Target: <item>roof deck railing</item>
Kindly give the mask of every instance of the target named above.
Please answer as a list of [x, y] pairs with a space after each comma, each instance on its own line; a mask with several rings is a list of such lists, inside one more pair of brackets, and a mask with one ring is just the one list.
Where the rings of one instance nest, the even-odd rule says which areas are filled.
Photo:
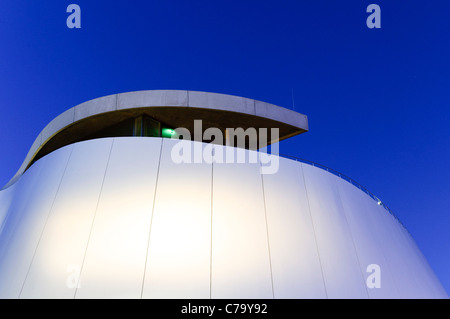
[[308, 160], [294, 156], [285, 154], [279, 154], [280, 157], [284, 157], [290, 159], [317, 167], [322, 169], [337, 176], [346, 181], [352, 184], [359, 189], [365, 193], [375, 201], [376, 201], [378, 205], [382, 207], [402, 225], [405, 230], [409, 233], [405, 226], [386, 204], [385, 204], [376, 196], [366, 188], [357, 182], [353, 179], [333, 169], [321, 164]]

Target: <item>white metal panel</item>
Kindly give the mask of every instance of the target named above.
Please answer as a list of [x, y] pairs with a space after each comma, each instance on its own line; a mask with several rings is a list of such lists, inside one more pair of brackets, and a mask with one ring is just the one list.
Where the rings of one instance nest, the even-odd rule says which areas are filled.
[[143, 298], [210, 298], [210, 263], [211, 241], [211, 199], [212, 165], [205, 163], [182, 163], [176, 164], [171, 157], [171, 152], [174, 145], [181, 143], [187, 147], [196, 145], [201, 151], [205, 144], [196, 142], [164, 139], [159, 171], [151, 229], [143, 294]]
[[15, 220], [17, 223], [14, 228], [14, 232], [8, 244], [8, 248], [11, 254], [7, 254], [5, 257], [10, 265], [9, 271], [2, 269], [1, 273], [9, 277], [8, 282], [14, 281], [14, 288], [9, 292], [14, 292], [11, 297], [18, 298], [28, 274], [29, 268], [33, 258], [49, 213], [70, 155], [72, 147], [70, 146], [62, 149], [58, 153], [51, 154], [35, 163], [25, 174], [36, 175], [29, 179], [25, 178], [18, 181], [32, 187], [32, 190], [28, 192], [18, 186], [18, 198], [23, 204], [22, 209], [16, 206], [10, 211], [10, 216], [11, 221]]
[[411, 236], [408, 236], [409, 242], [410, 240], [411, 245], [414, 249], [417, 257], [423, 269], [422, 272], [423, 280], [424, 284], [426, 284], [428, 288], [428, 294], [423, 298], [441, 298], [448, 299], [449, 297], [434, 271], [422, 252], [419, 247]]
[[421, 265], [422, 270], [420, 274], [422, 278], [423, 286], [427, 287], [426, 292], [423, 298], [436, 298], [445, 299], [449, 298], [449, 297], [441, 283], [422, 252], [417, 245], [413, 238], [407, 234], [406, 234], [411, 245], [415, 252], [418, 261]]
[[21, 295], [22, 298], [73, 298], [75, 293], [99, 197], [105, 173], [113, 139], [98, 139], [78, 143], [73, 146], [73, 151], [62, 180], [46, 225], [41, 238]]
[[435, 298], [438, 296], [435, 296], [436, 290], [432, 287], [433, 283], [429, 275], [429, 267], [423, 261], [423, 254], [419, 251], [415, 241], [411, 237], [407, 231], [398, 223], [397, 225], [398, 231], [401, 236], [403, 243], [404, 249], [408, 255], [409, 260], [408, 262], [412, 265], [412, 269], [414, 277], [414, 282], [416, 286], [416, 295], [420, 298]]
[[424, 259], [423, 255], [418, 248], [415, 242], [406, 230], [399, 224], [399, 232], [402, 236], [404, 241], [404, 249], [407, 250], [410, 256], [409, 258], [409, 262], [414, 265], [414, 279], [417, 286], [416, 290], [417, 294], [421, 298], [438, 298], [440, 297], [436, 288], [437, 287], [434, 282], [434, 272], [433, 275], [431, 269], [428, 264]]
[[302, 164], [306, 186], [319, 252], [328, 298], [368, 298], [368, 294], [366, 288], [364, 278], [360, 268], [353, 241], [345, 215], [337, 187], [333, 182], [331, 174], [321, 169], [306, 164]]
[[408, 254], [403, 245], [402, 235], [399, 231], [400, 226], [397, 220], [390, 214], [385, 214], [385, 210], [380, 205], [379, 210], [380, 212], [379, 216], [382, 223], [380, 226], [380, 233], [384, 234], [382, 241], [384, 253], [389, 263], [393, 278], [398, 290], [400, 298], [414, 298], [417, 296], [416, 287], [414, 280], [414, 276], [413, 265], [408, 263], [409, 254]]
[[111, 153], [90, 238], [80, 279], [81, 287], [77, 289], [76, 298], [140, 298], [141, 294], [148, 244], [148, 240], [155, 188], [161, 145], [161, 139], [132, 137], [115, 138]]
[[[212, 225], [212, 298], [273, 298], [273, 290], [271, 276], [268, 241], [262, 182], [259, 163], [222, 163], [218, 164], [213, 163], [213, 202]], [[216, 150], [226, 147], [216, 145]]]
[[305, 189], [301, 164], [288, 159], [280, 158], [279, 169], [276, 174], [268, 174], [262, 175], [268, 224], [270, 250], [275, 298], [326, 298], [326, 294], [312, 221]]
[[404, 272], [408, 274], [407, 280], [409, 280], [409, 284], [410, 290], [407, 296], [413, 298], [423, 298], [427, 296], [427, 289], [422, 284], [421, 279], [421, 273], [423, 270], [418, 259], [413, 247], [411, 247], [411, 243], [408, 239], [409, 235], [407, 235], [405, 230], [398, 222], [394, 221], [392, 224], [393, 228], [393, 232], [395, 232], [397, 245], [399, 244], [401, 248], [401, 253], [403, 257], [401, 265]]
[[1, 234], [4, 223], [6, 221], [6, 217], [15, 193], [15, 186], [18, 184], [15, 184], [11, 186], [10, 187], [0, 191], [0, 234]]
[[[387, 250], [391, 249], [389, 245], [392, 235], [390, 229], [385, 227], [386, 220], [391, 218], [389, 212], [375, 202], [376, 206], [370, 205], [364, 209], [364, 214], [358, 216], [367, 216], [365, 222], [369, 223], [371, 234], [374, 238], [380, 252], [384, 258], [384, 265], [380, 265], [381, 269], [381, 286], [384, 291], [385, 285], [390, 285], [388, 297], [387, 295], [386, 298], [401, 298], [401, 293], [398, 289], [396, 274], [396, 266], [392, 259], [392, 255]], [[342, 196], [344, 202], [346, 196]], [[371, 294], [370, 289], [368, 289], [369, 294]], [[373, 298], [373, 295], [369, 295]], [[366, 278], [367, 280], [367, 273]]]
[[29, 209], [30, 199], [36, 197], [37, 188], [35, 187], [38, 181], [39, 175], [45, 160], [41, 160], [22, 175], [21, 179], [14, 184], [14, 195], [5, 217], [0, 234], [0, 298], [18, 298], [31, 260], [37, 243], [32, 241], [27, 235], [28, 231], [33, 230], [34, 226], [31, 222], [33, 215], [29, 216], [31, 210]]
[[436, 291], [432, 281], [428, 273], [430, 270], [423, 262], [421, 254], [418, 250], [417, 246], [404, 227], [393, 218], [389, 226], [394, 235], [395, 245], [397, 248], [398, 256], [402, 259], [398, 261], [399, 266], [398, 273], [402, 272], [401, 278], [402, 280], [402, 289], [408, 288], [404, 293], [404, 298], [436, 298]]
[[[140, 297], [169, 298], [313, 298], [326, 296], [330, 298], [419, 298], [444, 298], [448, 297], [415, 242], [397, 220], [363, 193], [345, 181], [318, 168], [281, 159], [278, 174], [260, 176], [260, 164], [175, 164], [170, 155], [171, 146], [178, 141], [164, 140], [163, 154], [159, 163], [160, 139], [128, 137], [87, 141], [57, 150], [38, 161], [11, 187], [0, 192], [0, 298], [33, 298]], [[382, 289], [370, 290], [364, 285], [368, 274], [365, 270], [368, 263], [380, 264]], [[188, 145], [206, 146], [196, 142], [185, 141]], [[80, 288], [77, 284], [81, 272]]]
[[[342, 201], [344, 210], [351, 234], [356, 250], [362, 272], [366, 281], [366, 286], [370, 298], [396, 298], [398, 294], [392, 275], [388, 261], [383, 253], [380, 241], [380, 235], [374, 227], [374, 220], [376, 214], [380, 213], [377, 208], [378, 206], [377, 202], [358, 188], [346, 181], [335, 176], [333, 176], [337, 184]], [[380, 286], [378, 287], [373, 285], [373, 280], [379, 280]], [[379, 268], [373, 268], [372, 264]], [[385, 210], [383, 213], [388, 214]]]

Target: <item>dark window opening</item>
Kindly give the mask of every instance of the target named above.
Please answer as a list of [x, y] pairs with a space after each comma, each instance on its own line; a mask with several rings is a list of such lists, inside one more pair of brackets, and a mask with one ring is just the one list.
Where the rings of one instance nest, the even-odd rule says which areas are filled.
[[[78, 129], [76, 134], [70, 131], [70, 126], [67, 133], [61, 132], [49, 141], [48, 141], [31, 162], [28, 167], [32, 165], [37, 160], [57, 149], [63, 146], [83, 141], [101, 138], [116, 137], [126, 137], [130, 136], [145, 137], [160, 137], [171, 138], [175, 133], [174, 129], [169, 126], [146, 115], [140, 115], [140, 116], [129, 118], [109, 126], [92, 130], [88, 130], [88, 126], [84, 129]], [[91, 124], [91, 128], [96, 126]]]
[[160, 137], [161, 135], [161, 123], [147, 116], [142, 116], [135, 118], [134, 122], [133, 135], [133, 136], [156, 137]]

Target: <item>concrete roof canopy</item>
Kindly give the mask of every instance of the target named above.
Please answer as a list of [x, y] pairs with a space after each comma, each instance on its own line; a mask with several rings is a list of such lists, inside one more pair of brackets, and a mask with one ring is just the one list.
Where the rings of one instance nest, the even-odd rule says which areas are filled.
[[114, 94], [94, 99], [80, 104], [65, 111], [49, 123], [40, 133], [32, 145], [23, 163], [15, 175], [4, 187], [5, 189], [15, 183], [26, 170], [38, 159], [61, 147], [86, 139], [89, 133], [102, 130], [107, 127], [138, 116], [146, 115], [174, 128], [183, 127], [193, 132], [195, 119], [202, 119], [202, 128], [216, 127], [223, 131], [227, 128], [240, 128], [246, 129], [252, 127], [257, 128], [279, 128], [279, 141], [308, 131], [308, 123], [307, 116], [285, 108], [257, 100], [231, 95], [196, 91], [174, 90], [147, 90]]

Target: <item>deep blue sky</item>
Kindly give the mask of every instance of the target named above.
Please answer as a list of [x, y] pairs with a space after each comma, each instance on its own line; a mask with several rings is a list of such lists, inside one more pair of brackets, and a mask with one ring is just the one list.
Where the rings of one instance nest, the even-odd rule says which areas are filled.
[[[87, 100], [115, 93], [151, 89], [177, 89], [207, 91], [237, 95], [261, 100], [289, 108], [308, 115], [310, 131], [281, 144], [280, 152], [308, 159], [333, 168], [357, 180], [387, 204], [407, 227], [446, 289], [450, 293], [450, 42], [450, 1], [412, 1], [388, 0], [355, 1], [195, 0], [122, 1], [1, 0], [0, 8], [0, 185], [4, 185], [16, 172], [34, 140], [47, 123], [67, 109]], [[66, 28], [66, 8], [71, 2], [81, 6], [82, 29]], [[366, 8], [371, 2], [381, 6], [381, 29], [368, 29]]]

